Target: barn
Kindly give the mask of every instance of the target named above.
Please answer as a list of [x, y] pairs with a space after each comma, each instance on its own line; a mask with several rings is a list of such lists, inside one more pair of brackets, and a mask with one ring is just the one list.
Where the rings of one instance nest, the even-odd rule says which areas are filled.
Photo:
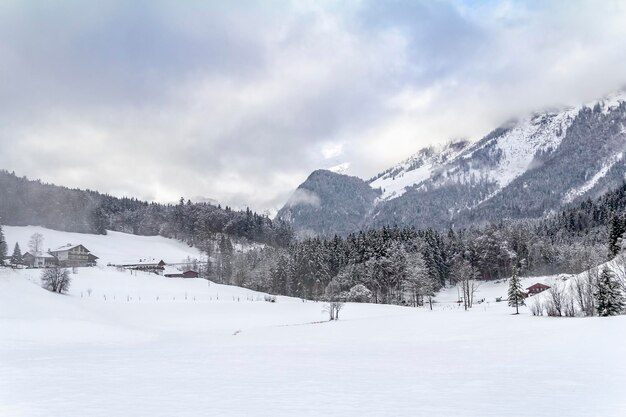
[[43, 268], [55, 266], [58, 264], [57, 258], [53, 255], [49, 253], [43, 252], [34, 253], [26, 252], [23, 256], [23, 261], [26, 266], [33, 268]]
[[138, 261], [140, 262], [126, 263], [118, 265], [126, 269], [136, 270], [155, 273], [160, 274], [164, 271], [166, 264], [163, 260], [158, 260], [153, 259], [147, 260], [142, 259]]
[[200, 274], [196, 271], [191, 270], [187, 270], [183, 271], [171, 268], [166, 268], [166, 269], [163, 274], [165, 277], [172, 278], [198, 278]]

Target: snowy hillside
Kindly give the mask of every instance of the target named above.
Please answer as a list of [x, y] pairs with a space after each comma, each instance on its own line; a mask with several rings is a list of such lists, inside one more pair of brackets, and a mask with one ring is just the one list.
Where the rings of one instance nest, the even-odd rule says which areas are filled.
[[28, 251], [28, 239], [35, 233], [41, 233], [44, 238], [44, 249], [60, 247], [69, 243], [76, 244], [82, 244], [94, 254], [99, 257], [98, 265], [117, 264], [128, 262], [136, 262], [140, 259], [161, 259], [168, 263], [178, 263], [187, 257], [200, 258], [201, 254], [197, 249], [184, 244], [176, 240], [157, 236], [140, 236], [117, 232], [108, 231], [106, 235], [98, 235], [58, 231], [35, 226], [18, 227], [14, 226], [3, 226], [5, 237], [11, 249], [17, 241], [24, 252]]
[[[494, 299], [506, 294], [507, 282], [482, 284], [475, 297], [486, 300], [466, 313], [457, 303], [456, 287], [437, 294], [434, 310], [371, 304], [346, 304], [337, 322], [327, 322], [322, 303], [280, 296], [275, 303], [265, 301], [265, 294], [197, 279], [166, 278], [146, 273], [118, 272], [114, 267], [101, 267], [77, 269], [68, 295], [54, 294], [39, 288], [39, 270], [0, 270], [0, 416], [49, 416], [80, 417], [121, 415], [158, 417], [207, 415], [254, 416], [332, 415], [343, 416], [383, 415], [500, 416], [622, 416], [626, 405], [622, 391], [626, 383], [626, 364], [623, 359], [625, 317], [573, 319], [533, 318], [524, 307], [520, 316], [511, 316], [512, 308]], [[78, 240], [111, 261], [148, 253], [167, 259], [178, 259], [194, 251], [165, 239], [112, 234], [108, 236], [73, 235], [42, 230], [49, 244]], [[8, 240], [23, 239], [34, 229], [6, 228]], [[524, 286], [550, 279], [524, 279]], [[596, 378], [589, 370], [603, 370]]]

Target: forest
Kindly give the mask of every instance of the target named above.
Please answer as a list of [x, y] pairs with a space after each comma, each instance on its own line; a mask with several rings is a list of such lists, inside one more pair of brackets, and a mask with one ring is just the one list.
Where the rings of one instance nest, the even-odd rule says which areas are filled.
[[89, 190], [72, 189], [31, 180], [0, 169], [0, 220], [2, 224], [15, 226], [36, 225], [69, 232], [104, 234], [109, 230], [141, 235], [158, 235], [178, 239], [192, 245], [201, 247], [202, 243], [214, 239], [217, 234], [223, 234], [269, 245], [286, 246], [290, 243], [293, 234], [289, 225], [281, 220], [276, 221], [247, 209], [242, 211], [205, 203], [195, 203], [181, 198], [178, 204], [166, 204], [150, 203], [133, 198], [119, 198]]
[[240, 253], [218, 251], [204, 273], [209, 277], [223, 283], [243, 286], [261, 291], [315, 299], [341, 298], [345, 300], [403, 304], [421, 304], [435, 291], [446, 285], [462, 284], [463, 289], [477, 280], [496, 280], [510, 277], [514, 270], [525, 276], [579, 273], [611, 259], [620, 251], [625, 230], [626, 184], [595, 200], [588, 200], [542, 219], [522, 220], [505, 220], [480, 227], [443, 231], [431, 229], [419, 230], [414, 228], [386, 227], [330, 238], [316, 237], [293, 241], [288, 247], [263, 247]]

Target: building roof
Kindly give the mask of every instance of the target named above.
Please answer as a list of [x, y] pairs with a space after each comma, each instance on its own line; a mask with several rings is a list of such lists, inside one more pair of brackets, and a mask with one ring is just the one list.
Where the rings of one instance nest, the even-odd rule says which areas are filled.
[[52, 252], [59, 252], [68, 251], [77, 247], [81, 246], [87, 250], [89, 253], [89, 250], [81, 244], [75, 244], [67, 243], [69, 244], [60, 247], [51, 251]]
[[528, 290], [536, 288], [543, 288], [545, 289], [550, 288], [549, 286], [541, 283], [536, 283], [526, 289]]
[[170, 267], [166, 267], [163, 273], [164, 276], [183, 276], [190, 273], [198, 275], [198, 272], [193, 270], [188, 269], [184, 270], [180, 270]]
[[164, 275], [175, 274], [183, 274], [183, 271], [182, 271], [175, 267], [171, 266], [166, 266], [164, 269], [163, 273]]
[[158, 265], [162, 263], [164, 264], [166, 263], [162, 260], [150, 259], [152, 260], [141, 260], [137, 262], [128, 261], [122, 262], [121, 266], [147, 266]]
[[29, 253], [31, 252], [25, 252], [23, 256], [29, 255], [34, 257], [37, 258], [55, 258], [55, 256], [49, 253], [43, 252], [38, 252], [34, 254]]

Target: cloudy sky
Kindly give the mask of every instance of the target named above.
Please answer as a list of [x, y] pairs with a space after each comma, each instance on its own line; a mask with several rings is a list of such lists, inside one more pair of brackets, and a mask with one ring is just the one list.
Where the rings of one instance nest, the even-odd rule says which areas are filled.
[[349, 163], [348, 173], [367, 178], [409, 156], [422, 147], [457, 138], [477, 138], [499, 124], [536, 110], [587, 101], [626, 86], [626, 2], [611, 1], [379, 1], [123, 1], [38, 1], [4, 0], [0, 4], [0, 168], [58, 184], [166, 202], [184, 198], [212, 198], [231, 205], [262, 211], [279, 207], [312, 170]]

